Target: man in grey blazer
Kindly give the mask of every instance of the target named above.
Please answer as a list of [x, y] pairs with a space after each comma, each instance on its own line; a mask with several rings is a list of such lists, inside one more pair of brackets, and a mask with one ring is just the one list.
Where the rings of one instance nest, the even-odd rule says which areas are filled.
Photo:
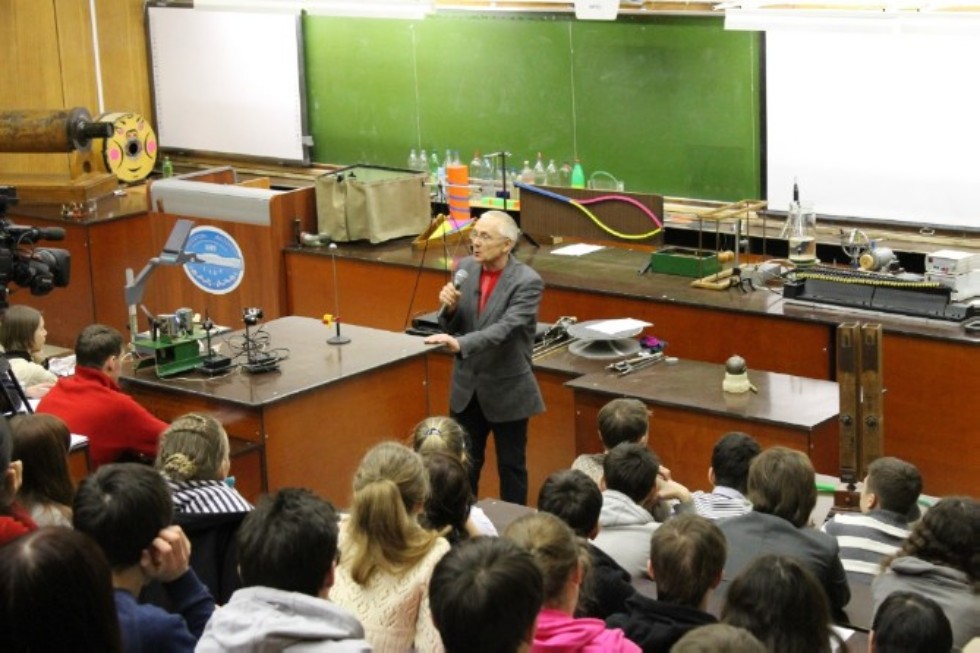
[[545, 408], [532, 368], [531, 358], [539, 305], [544, 286], [539, 274], [510, 255], [521, 233], [514, 220], [504, 211], [488, 211], [481, 216], [471, 231], [472, 255], [461, 260], [453, 279], [460, 284], [448, 283], [440, 290], [439, 298], [444, 308], [440, 313], [440, 324], [446, 333], [426, 337], [426, 344], [442, 344], [455, 355], [449, 413], [463, 426], [470, 438], [470, 478], [474, 495], [478, 496], [478, 484], [489, 433], [494, 433], [502, 500], [526, 505], [528, 491], [526, 453], [528, 419]]

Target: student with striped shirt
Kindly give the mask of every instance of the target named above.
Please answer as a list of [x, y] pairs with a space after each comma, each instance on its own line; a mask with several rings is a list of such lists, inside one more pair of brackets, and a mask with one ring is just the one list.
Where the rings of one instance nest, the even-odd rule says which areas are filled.
[[902, 543], [910, 533], [909, 522], [918, 518], [917, 501], [922, 489], [922, 477], [914, 465], [894, 457], [883, 457], [871, 462], [861, 491], [860, 502], [861, 513], [839, 513], [823, 525], [822, 530], [836, 537], [840, 548], [840, 557], [850, 582], [869, 584], [880, 571], [881, 560], [897, 553]]
[[177, 418], [162, 434], [155, 466], [167, 480], [172, 493], [175, 512], [179, 514], [213, 514], [246, 513], [252, 510], [253, 506], [225, 481], [230, 468], [229, 445], [228, 436], [219, 421], [207, 415], [191, 413]]
[[762, 450], [757, 441], [749, 435], [741, 432], [729, 432], [722, 436], [716, 443], [712, 451], [711, 466], [708, 471], [708, 479], [713, 488], [711, 492], [696, 491], [690, 496], [696, 513], [711, 520], [740, 516], [752, 511], [752, 503], [745, 497], [749, 468], [752, 461]]

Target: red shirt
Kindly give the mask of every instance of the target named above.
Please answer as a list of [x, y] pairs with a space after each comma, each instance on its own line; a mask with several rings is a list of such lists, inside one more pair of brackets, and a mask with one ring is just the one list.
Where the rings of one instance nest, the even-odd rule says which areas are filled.
[[503, 269], [494, 271], [484, 268], [481, 270], [480, 285], [480, 291], [478, 312], [482, 313], [491, 294], [500, 278]]
[[123, 392], [111, 378], [100, 370], [78, 366], [73, 376], [60, 378], [56, 384], [41, 400], [36, 412], [54, 415], [65, 421], [71, 433], [88, 436], [90, 457], [93, 468], [118, 460], [121, 455], [127, 452], [135, 452], [152, 458], [156, 456], [159, 436], [168, 425], [151, 414], [131, 397]]

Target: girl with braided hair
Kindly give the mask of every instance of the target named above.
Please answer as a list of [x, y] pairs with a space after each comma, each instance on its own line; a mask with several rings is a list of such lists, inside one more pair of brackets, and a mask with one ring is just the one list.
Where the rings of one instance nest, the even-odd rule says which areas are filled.
[[161, 436], [155, 467], [167, 480], [173, 496], [175, 512], [179, 514], [213, 514], [246, 513], [252, 510], [252, 505], [227, 482], [230, 465], [230, 448], [227, 434], [221, 424], [211, 416], [195, 413], [190, 413], [175, 419]]
[[915, 526], [897, 554], [883, 561], [883, 573], [875, 579], [872, 589], [876, 611], [888, 596], [897, 591], [910, 591], [929, 597], [939, 604], [952, 625], [955, 649], [962, 647], [974, 637], [980, 636], [980, 502], [970, 497], [946, 497], [930, 508]]

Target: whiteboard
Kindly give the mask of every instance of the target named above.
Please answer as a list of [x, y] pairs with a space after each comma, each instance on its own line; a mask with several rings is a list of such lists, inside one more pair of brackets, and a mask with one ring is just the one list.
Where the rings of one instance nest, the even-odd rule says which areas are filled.
[[309, 144], [305, 100], [301, 18], [298, 13], [272, 13], [240, 12], [179, 7], [148, 6], [148, 23], [157, 136], [162, 149], [246, 156], [300, 164], [309, 164]]
[[980, 170], [976, 162], [980, 146], [980, 120], [977, 113], [976, 86], [969, 72], [980, 57], [980, 39], [954, 35], [895, 33], [855, 33], [771, 31], [766, 34], [767, 198], [771, 209], [784, 209], [790, 203], [794, 179], [798, 180], [802, 202], [811, 202], [818, 214], [901, 221], [923, 225], [952, 226], [980, 228]]

